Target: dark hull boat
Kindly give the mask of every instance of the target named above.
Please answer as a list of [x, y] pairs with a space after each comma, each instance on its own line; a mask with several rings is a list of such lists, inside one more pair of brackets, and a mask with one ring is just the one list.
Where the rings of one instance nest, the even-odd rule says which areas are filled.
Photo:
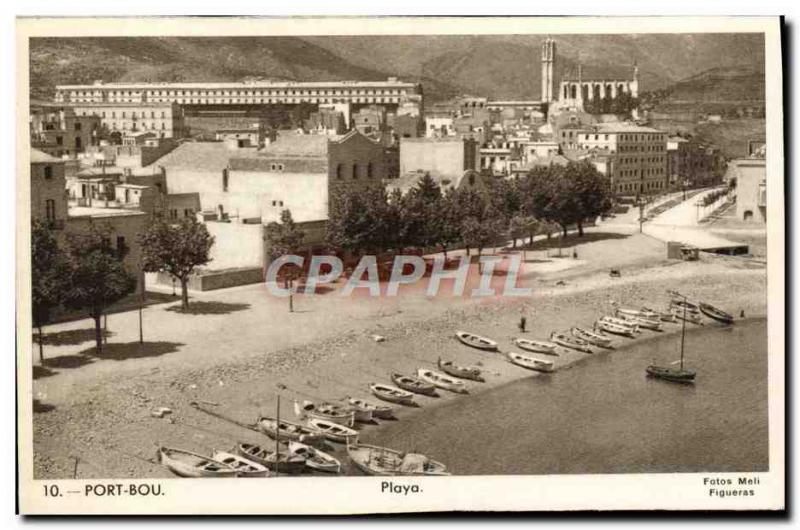
[[712, 319], [722, 323], [728, 325], [732, 324], [734, 319], [733, 316], [720, 309], [713, 306], [709, 304], [700, 302], [699, 306], [700, 310], [703, 314]]
[[646, 368], [646, 372], [649, 376], [680, 383], [693, 383], [695, 379], [696, 373], [695, 371], [678, 368], [657, 366], [658, 365], [651, 365]]
[[392, 381], [400, 388], [409, 392], [435, 397], [438, 397], [435, 386], [434, 385], [416, 377], [395, 373], [391, 377]]
[[485, 380], [481, 375], [481, 371], [478, 367], [470, 366], [461, 366], [456, 364], [451, 361], [442, 361], [440, 358], [437, 362], [438, 367], [445, 373], [451, 376], [463, 379], [473, 380], [480, 382], [484, 382]]

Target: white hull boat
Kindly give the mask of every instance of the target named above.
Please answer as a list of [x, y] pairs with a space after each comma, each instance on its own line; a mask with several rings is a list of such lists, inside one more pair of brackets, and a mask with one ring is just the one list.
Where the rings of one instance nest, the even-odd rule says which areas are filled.
[[494, 341], [485, 337], [462, 331], [457, 331], [456, 336], [461, 342], [468, 346], [479, 349], [489, 351], [496, 351], [498, 346], [497, 342]]
[[513, 341], [519, 347], [527, 351], [557, 356], [558, 354], [556, 351], [557, 345], [550, 342], [518, 338]]
[[548, 373], [553, 372], [554, 368], [554, 362], [523, 355], [515, 352], [508, 352], [507, 357], [512, 364], [531, 370]]

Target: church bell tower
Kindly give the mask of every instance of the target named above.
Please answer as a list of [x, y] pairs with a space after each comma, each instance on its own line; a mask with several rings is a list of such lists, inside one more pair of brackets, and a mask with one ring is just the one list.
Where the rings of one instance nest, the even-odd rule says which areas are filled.
[[554, 77], [555, 73], [556, 47], [555, 41], [548, 36], [542, 44], [541, 53], [541, 102], [548, 103], [556, 100], [555, 87], [555, 81]]

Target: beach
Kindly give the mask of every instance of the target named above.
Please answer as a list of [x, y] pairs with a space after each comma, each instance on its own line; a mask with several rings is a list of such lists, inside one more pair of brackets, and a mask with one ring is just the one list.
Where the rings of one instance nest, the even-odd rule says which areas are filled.
[[[438, 398], [417, 396], [418, 408], [396, 406], [397, 421], [360, 427], [362, 442], [376, 441], [405, 452], [425, 445], [412, 437], [391, 436], [392, 429], [415, 429], [436, 417], [436, 411], [457, 401], [466, 403], [512, 382], [537, 378], [558, 378], [564, 372], [603, 362], [655, 337], [663, 338], [680, 332], [679, 324], [666, 324], [663, 333], [644, 331], [639, 339], [615, 339], [620, 348], [593, 355], [564, 350], [555, 360], [556, 373], [541, 376], [508, 363], [502, 355], [471, 349], [454, 340], [455, 330], [465, 330], [492, 338], [499, 343], [501, 352], [511, 350], [514, 337], [548, 340], [551, 330], [565, 331], [576, 325], [589, 328], [598, 317], [612, 312], [611, 300], [629, 307], [667, 308], [669, 288], [712, 303], [739, 317], [766, 317], [766, 273], [762, 264], [707, 255], [699, 262], [667, 262], [652, 255], [630, 259], [619, 278], [609, 277], [608, 262], [592, 261], [593, 267], [564, 267], [536, 277], [532, 296], [516, 298], [493, 297], [460, 301], [415, 299], [413, 293], [391, 305], [378, 301], [352, 300], [326, 317], [325, 322], [346, 321], [346, 325], [283, 327], [285, 333], [271, 342], [245, 356], [241, 351], [216, 350], [217, 357], [198, 356], [197, 363], [182, 355], [191, 348], [213, 343], [219, 328], [211, 316], [206, 331], [196, 331], [198, 345], [189, 336], [179, 342], [188, 344], [157, 357], [98, 359], [89, 365], [36, 378], [34, 392], [34, 469], [36, 478], [135, 478], [172, 476], [153, 459], [157, 445], [176, 446], [206, 454], [214, 448], [227, 449], [240, 441], [270, 445], [266, 436], [205, 414], [189, 405], [193, 401], [205, 403], [204, 407], [241, 423], [253, 423], [259, 415], [274, 416], [280, 394], [282, 419], [294, 421], [294, 400], [335, 401], [349, 395], [378, 402], [368, 391], [369, 382], [390, 383], [390, 373], [413, 374], [418, 367], [434, 368], [438, 357], [461, 364], [480, 364], [488, 381], [468, 384], [468, 396], [441, 391]], [[150, 415], [156, 407], [169, 407], [172, 413], [160, 419]], [[521, 314], [526, 316], [529, 328], [522, 335], [516, 327]], [[164, 306], [147, 308], [152, 313], [170, 314]], [[343, 461], [347, 460], [340, 444], [333, 453]], [[581, 248], [581, 257], [592, 255], [589, 245]], [[297, 318], [317, 318], [320, 305], [312, 313]], [[429, 454], [433, 458], [448, 463], [438, 454]], [[381, 335], [385, 340], [377, 343], [372, 336]], [[238, 318], [235, 312], [224, 317]]]

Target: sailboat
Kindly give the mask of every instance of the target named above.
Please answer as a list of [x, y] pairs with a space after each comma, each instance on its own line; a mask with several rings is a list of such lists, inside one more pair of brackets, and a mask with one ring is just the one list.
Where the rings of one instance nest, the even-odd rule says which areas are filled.
[[[682, 320], [681, 349], [680, 347], [680, 362], [679, 367], [670, 366], [648, 365], [645, 372], [650, 376], [666, 380], [671, 382], [684, 383], [694, 383], [696, 372], [685, 368], [684, 365], [685, 336], [686, 316], [687, 306], [683, 305], [684, 318]], [[676, 292], [672, 292], [673, 296], [682, 296]], [[686, 296], [682, 298], [686, 301]]]

